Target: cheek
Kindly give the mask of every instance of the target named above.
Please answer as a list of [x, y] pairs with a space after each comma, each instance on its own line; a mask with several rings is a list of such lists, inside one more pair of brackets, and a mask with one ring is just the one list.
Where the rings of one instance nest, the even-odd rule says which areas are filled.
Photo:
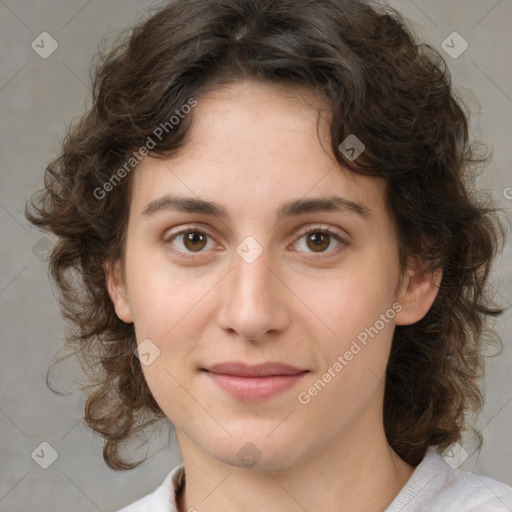
[[[309, 411], [317, 410], [318, 414], [333, 415], [333, 404], [337, 404], [337, 416], [341, 422], [348, 416], [357, 415], [382, 391], [393, 333], [396, 312], [389, 280], [383, 273], [351, 272], [336, 282], [332, 281], [328, 288], [319, 289], [311, 298], [312, 304], [318, 304], [318, 315], [332, 331], [329, 336], [317, 336], [319, 350], [322, 354], [322, 363], [302, 390], [314, 400], [315, 405]], [[326, 329], [322, 325], [317, 331]]]
[[188, 423], [194, 421], [194, 416], [197, 412], [194, 403], [191, 399], [182, 383], [183, 379], [175, 370], [169, 362], [167, 357], [164, 355], [154, 361], [151, 365], [147, 366], [142, 365], [143, 374], [149, 388], [154, 398], [169, 419], [180, 424], [184, 422]]
[[190, 320], [196, 313], [196, 308], [207, 294], [214, 288], [218, 280], [213, 272], [191, 268], [183, 268], [171, 263], [161, 256], [157, 259], [152, 260], [149, 253], [145, 258], [142, 252], [138, 254], [132, 254], [132, 258], [127, 264], [130, 304], [136, 328], [146, 337], [167, 338], [173, 330], [178, 329], [185, 324], [190, 324]]
[[384, 380], [394, 328], [394, 320], [397, 306], [394, 299], [394, 279], [393, 266], [382, 266], [379, 261], [360, 260], [357, 266], [347, 269], [330, 282], [328, 286], [318, 287], [310, 297], [311, 303], [319, 305], [315, 311], [322, 320], [330, 329], [329, 336], [318, 336], [319, 350], [323, 353], [322, 366], [318, 368], [320, 379], [325, 376], [330, 390], [318, 402], [318, 406], [329, 409], [331, 400], [338, 400], [341, 395], [348, 408], [357, 408], [368, 402]]
[[[313, 305], [313, 309], [318, 316], [330, 329], [332, 337], [346, 341], [355, 337], [366, 328], [371, 326], [384, 314], [389, 310], [388, 319], [394, 318], [394, 311], [392, 307], [394, 302], [395, 276], [392, 265], [384, 268], [377, 263], [366, 262], [361, 260], [359, 265], [344, 269], [324, 284], [307, 291], [308, 303]], [[304, 283], [305, 288], [308, 283]]]

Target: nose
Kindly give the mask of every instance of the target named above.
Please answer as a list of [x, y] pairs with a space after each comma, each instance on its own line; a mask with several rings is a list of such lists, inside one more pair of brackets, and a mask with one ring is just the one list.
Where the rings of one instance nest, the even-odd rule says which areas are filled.
[[234, 267], [223, 282], [220, 310], [217, 319], [218, 324], [223, 330], [238, 334], [242, 339], [259, 341], [270, 335], [275, 335], [286, 330], [290, 322], [289, 305], [291, 298], [286, 296], [290, 294], [276, 272], [269, 267], [269, 259], [264, 251], [254, 262], [248, 263], [235, 252], [234, 257]]

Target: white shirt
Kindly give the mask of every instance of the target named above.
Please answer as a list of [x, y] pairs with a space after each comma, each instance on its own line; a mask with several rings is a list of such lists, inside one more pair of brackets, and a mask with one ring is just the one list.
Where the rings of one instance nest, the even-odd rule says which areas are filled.
[[[393, 501], [383, 512], [512, 512], [512, 487], [487, 477], [479, 476], [472, 473], [453, 468], [436, 452], [434, 447], [430, 447], [423, 460], [416, 468], [407, 482]], [[176, 496], [180, 491], [184, 481], [184, 465], [179, 465], [169, 473], [162, 484], [153, 492], [116, 512], [179, 512], [176, 505]]]

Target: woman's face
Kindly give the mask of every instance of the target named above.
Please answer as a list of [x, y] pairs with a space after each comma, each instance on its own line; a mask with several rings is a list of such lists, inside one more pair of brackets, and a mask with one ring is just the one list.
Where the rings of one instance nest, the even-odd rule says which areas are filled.
[[[190, 139], [178, 157], [164, 161], [146, 157], [135, 171], [126, 244], [125, 281], [110, 288], [119, 318], [134, 323], [144, 375], [157, 402], [175, 426], [181, 449], [195, 450], [231, 465], [259, 464], [267, 468], [287, 468], [342, 443], [363, 441], [381, 433], [385, 371], [395, 323], [409, 323], [422, 317], [434, 298], [429, 296], [416, 310], [407, 300], [414, 281], [406, 276], [400, 288], [396, 234], [385, 204], [385, 184], [380, 179], [361, 176], [339, 167], [329, 153], [328, 123], [321, 119], [317, 136], [317, 113], [309, 102], [268, 84], [245, 81], [198, 98]], [[218, 212], [198, 206], [197, 201], [216, 203]], [[213, 365], [226, 364], [217, 374]], [[246, 369], [254, 376], [242, 375]]]

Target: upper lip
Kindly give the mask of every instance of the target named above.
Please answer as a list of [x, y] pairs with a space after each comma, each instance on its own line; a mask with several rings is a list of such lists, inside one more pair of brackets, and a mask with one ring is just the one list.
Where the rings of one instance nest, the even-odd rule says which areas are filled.
[[219, 363], [203, 369], [210, 372], [220, 374], [247, 377], [260, 377], [265, 376], [292, 375], [302, 373], [309, 370], [301, 369], [290, 365], [277, 362], [271, 362], [255, 365], [250, 365], [239, 362], [228, 362], [224, 363]]

